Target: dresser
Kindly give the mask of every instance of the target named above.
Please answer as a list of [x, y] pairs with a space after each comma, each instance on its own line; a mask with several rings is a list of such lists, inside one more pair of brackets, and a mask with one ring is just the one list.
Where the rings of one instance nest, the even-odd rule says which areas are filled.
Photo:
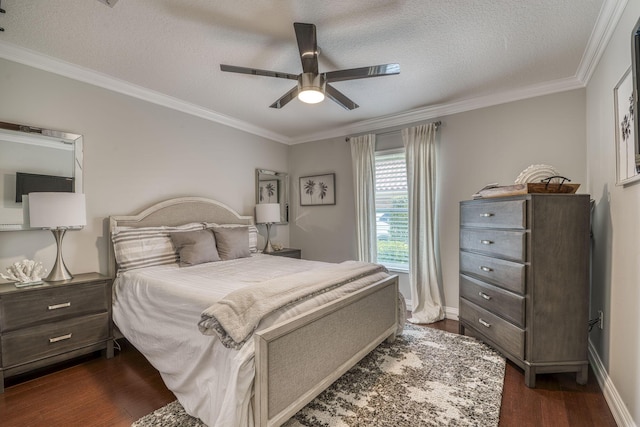
[[587, 356], [590, 253], [590, 195], [529, 194], [521, 196], [491, 198], [460, 202], [460, 274], [459, 278], [460, 306], [460, 333], [475, 336], [493, 347], [524, 370], [526, 386], [534, 387], [537, 373], [576, 372], [578, 384], [585, 384], [588, 376], [588, 360]]
[[102, 350], [107, 358], [113, 357], [112, 325], [111, 320], [111, 295], [112, 279], [96, 273], [77, 274], [73, 279], [60, 282], [45, 282], [41, 285], [19, 288], [11, 283], [0, 284], [0, 393], [4, 391], [4, 381], [7, 377], [23, 373], [92, 352]]

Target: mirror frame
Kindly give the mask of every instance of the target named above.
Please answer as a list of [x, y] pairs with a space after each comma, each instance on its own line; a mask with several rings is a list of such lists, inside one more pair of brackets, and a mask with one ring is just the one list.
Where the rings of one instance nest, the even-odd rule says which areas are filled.
[[636, 175], [640, 174], [640, 119], [639, 121], [640, 114], [638, 110], [640, 105], [638, 93], [640, 86], [640, 17], [634, 27], [632, 33], [631, 47], [632, 51], [632, 71], [633, 93], [633, 99], [632, 103], [633, 107], [635, 155]]
[[255, 198], [256, 204], [260, 204], [260, 182], [274, 180], [278, 180], [279, 184], [277, 191], [278, 195], [278, 202], [280, 205], [280, 222], [276, 224], [284, 225], [288, 224], [289, 218], [289, 178], [288, 173], [279, 172], [263, 169], [255, 169], [255, 188], [256, 196]]
[[[73, 149], [74, 164], [73, 171], [75, 181], [74, 185], [76, 193], [84, 193], [83, 182], [83, 135], [62, 131], [42, 128], [26, 125], [4, 122], [0, 121], [0, 135], [8, 135], [7, 140], [16, 140], [27, 138], [32, 139], [34, 144], [38, 144], [37, 138], [42, 137], [41, 145], [49, 145], [51, 138], [60, 140], [62, 143], [73, 144]], [[0, 231], [11, 231], [32, 230], [33, 228], [20, 224], [8, 224], [0, 223]]]

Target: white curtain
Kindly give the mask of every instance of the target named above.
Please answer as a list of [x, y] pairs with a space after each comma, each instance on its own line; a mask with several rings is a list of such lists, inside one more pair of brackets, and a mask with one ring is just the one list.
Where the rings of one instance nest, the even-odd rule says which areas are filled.
[[375, 210], [375, 134], [362, 135], [364, 136], [352, 137], [350, 140], [353, 170], [356, 222], [356, 230], [358, 261], [376, 262], [377, 252]]
[[402, 130], [403, 143], [406, 151], [408, 191], [409, 195], [409, 273], [412, 305], [412, 317], [408, 320], [413, 323], [430, 323], [443, 319], [444, 315], [442, 307], [442, 289], [439, 272], [439, 254], [437, 248], [435, 218], [435, 195], [436, 163], [435, 143], [436, 127], [435, 123], [431, 123]]

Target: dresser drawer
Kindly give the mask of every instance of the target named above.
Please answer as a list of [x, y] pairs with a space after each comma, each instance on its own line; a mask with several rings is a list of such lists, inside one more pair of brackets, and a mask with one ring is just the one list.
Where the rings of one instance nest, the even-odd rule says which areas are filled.
[[521, 294], [525, 294], [525, 265], [518, 263], [466, 252], [460, 252], [460, 272], [485, 280], [493, 284], [514, 292]]
[[520, 327], [524, 327], [525, 317], [525, 298], [521, 296], [464, 275], [460, 275], [460, 296]]
[[521, 359], [524, 359], [524, 330], [519, 328], [505, 320], [476, 305], [461, 298], [460, 303], [460, 318], [471, 327], [475, 329], [509, 353]]
[[500, 228], [515, 229], [526, 229], [526, 218], [525, 214], [526, 204], [526, 200], [512, 200], [514, 201], [484, 202], [477, 202], [468, 204], [462, 203], [460, 209], [460, 223], [462, 227]]
[[522, 231], [479, 230], [469, 229], [464, 229], [460, 231], [460, 249], [483, 253], [488, 255], [501, 257], [523, 262], [526, 260], [526, 232]]
[[108, 313], [81, 317], [19, 330], [2, 335], [2, 363], [5, 368], [55, 355], [100, 342], [109, 339], [109, 317]]
[[55, 287], [18, 293], [14, 295], [4, 295], [0, 301], [0, 330], [5, 332], [19, 328], [62, 319], [77, 316], [108, 311], [108, 289], [107, 282], [100, 282], [61, 287], [56, 289]]

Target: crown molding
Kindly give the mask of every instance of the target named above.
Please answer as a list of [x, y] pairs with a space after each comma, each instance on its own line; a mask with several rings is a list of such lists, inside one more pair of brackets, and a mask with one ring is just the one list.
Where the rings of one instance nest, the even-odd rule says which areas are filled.
[[0, 41], [0, 57], [15, 62], [59, 75], [96, 86], [165, 107], [241, 130], [255, 135], [286, 144], [290, 143], [290, 139], [284, 136], [245, 122], [152, 90], [109, 76], [105, 74], [64, 61], [2, 41]]
[[349, 135], [354, 135], [422, 122], [454, 114], [516, 101], [566, 91], [583, 88], [584, 84], [575, 77], [550, 81], [518, 89], [437, 105], [412, 110], [401, 113], [363, 121], [337, 128], [324, 132], [312, 134], [297, 140], [295, 144], [327, 139]]
[[604, 0], [604, 1], [580, 63], [576, 75], [579, 80], [586, 86], [599, 62], [620, 19], [627, 4], [628, 0]]

